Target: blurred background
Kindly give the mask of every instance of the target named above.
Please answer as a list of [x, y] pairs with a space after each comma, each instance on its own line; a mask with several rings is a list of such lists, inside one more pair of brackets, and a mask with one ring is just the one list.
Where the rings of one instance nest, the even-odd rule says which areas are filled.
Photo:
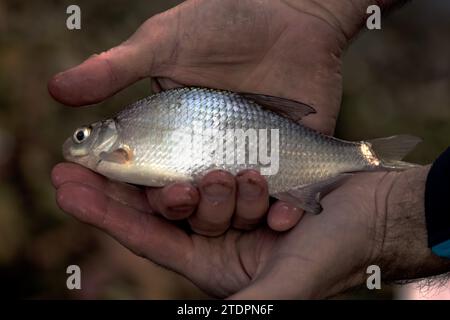
[[[113, 113], [129, 103], [149, 94], [150, 83], [144, 80], [107, 100], [101, 108], [66, 108], [53, 101], [47, 93], [46, 82], [55, 73], [79, 63], [92, 54], [103, 51], [123, 41], [146, 19], [177, 4], [176, 0], [130, 1], [109, 0], [81, 1], [46, 1], [0, 0], [0, 278], [1, 294], [11, 298], [59, 298], [63, 299], [86, 298], [146, 299], [187, 298], [208, 298], [184, 278], [135, 256], [104, 234], [73, 219], [57, 208], [49, 176], [52, 166], [61, 161], [61, 144], [76, 126]], [[382, 30], [366, 32], [360, 35], [348, 51], [345, 61], [343, 106], [336, 135], [341, 138], [352, 140], [408, 133], [422, 137], [425, 141], [407, 159], [423, 164], [432, 162], [450, 143], [450, 2], [440, 0], [416, 1], [382, 18]], [[363, 288], [344, 294], [339, 298], [432, 298], [445, 293], [450, 294], [450, 287], [444, 285], [432, 292], [408, 290], [386, 285], [382, 289], [372, 293]], [[69, 31], [65, 26], [67, 16], [66, 7], [77, 3], [82, 9], [82, 31]], [[67, 290], [66, 285], [66, 267], [74, 263], [81, 267], [83, 290]]]

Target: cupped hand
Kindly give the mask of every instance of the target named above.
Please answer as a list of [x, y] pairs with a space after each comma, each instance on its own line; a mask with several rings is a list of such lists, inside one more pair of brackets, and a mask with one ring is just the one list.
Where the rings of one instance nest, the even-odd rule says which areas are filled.
[[154, 204], [142, 189], [111, 181], [75, 164], [59, 164], [53, 171], [52, 176], [57, 192], [57, 201], [61, 208], [83, 222], [91, 224], [105, 231], [135, 253], [185, 276], [206, 292], [213, 296], [248, 299], [307, 298], [321, 298], [328, 297], [358, 284], [364, 280], [365, 268], [378, 258], [383, 237], [384, 199], [383, 192], [390, 187], [378, 187], [383, 184], [388, 186], [394, 173], [364, 173], [351, 178], [342, 186], [325, 197], [322, 202], [324, 210], [319, 216], [307, 215], [290, 232], [278, 233], [263, 225], [251, 231], [229, 230], [221, 236], [209, 237], [187, 232], [154, 212], [151, 208]]

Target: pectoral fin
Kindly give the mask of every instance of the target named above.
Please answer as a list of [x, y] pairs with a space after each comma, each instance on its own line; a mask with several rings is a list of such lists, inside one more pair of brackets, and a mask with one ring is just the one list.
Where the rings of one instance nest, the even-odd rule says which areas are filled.
[[129, 162], [132, 158], [132, 153], [130, 149], [126, 147], [122, 147], [110, 152], [101, 152], [100, 154], [100, 158], [104, 161], [106, 161], [121, 164], [125, 164]]
[[295, 121], [299, 121], [304, 117], [312, 113], [316, 113], [315, 109], [308, 105], [300, 102], [288, 99], [266, 95], [249, 93], [238, 93], [243, 97], [256, 103], [266, 109], [291, 119]]
[[320, 201], [323, 197], [334, 189], [341, 184], [344, 180], [353, 174], [345, 173], [329, 179], [305, 186], [293, 189], [286, 192], [278, 193], [272, 196], [278, 199], [287, 202], [310, 213], [318, 214], [322, 211], [322, 207]]

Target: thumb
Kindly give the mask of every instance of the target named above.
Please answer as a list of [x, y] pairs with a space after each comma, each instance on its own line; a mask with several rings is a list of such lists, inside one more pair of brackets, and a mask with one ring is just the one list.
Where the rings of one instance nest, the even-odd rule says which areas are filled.
[[161, 34], [161, 26], [157, 26], [153, 23], [152, 18], [145, 23], [130, 39], [120, 45], [98, 55], [94, 55], [81, 64], [68, 70], [54, 76], [48, 83], [48, 91], [56, 100], [67, 105], [74, 106], [79, 106], [91, 104], [99, 102], [111, 96], [122, 89], [141, 79], [158, 72], [154, 66], [157, 65], [155, 57], [155, 47], [164, 56], [168, 41], [162, 41], [167, 37], [168, 33]]

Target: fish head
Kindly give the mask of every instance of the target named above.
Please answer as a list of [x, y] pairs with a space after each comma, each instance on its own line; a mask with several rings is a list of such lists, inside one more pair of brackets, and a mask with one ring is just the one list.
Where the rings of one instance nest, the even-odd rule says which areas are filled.
[[116, 123], [113, 119], [109, 119], [93, 123], [90, 125], [84, 125], [77, 128], [69, 138], [67, 138], [63, 145], [63, 157], [68, 161], [77, 163], [93, 170], [94, 171], [100, 159], [100, 154], [103, 152], [109, 152], [112, 148], [118, 137]]

